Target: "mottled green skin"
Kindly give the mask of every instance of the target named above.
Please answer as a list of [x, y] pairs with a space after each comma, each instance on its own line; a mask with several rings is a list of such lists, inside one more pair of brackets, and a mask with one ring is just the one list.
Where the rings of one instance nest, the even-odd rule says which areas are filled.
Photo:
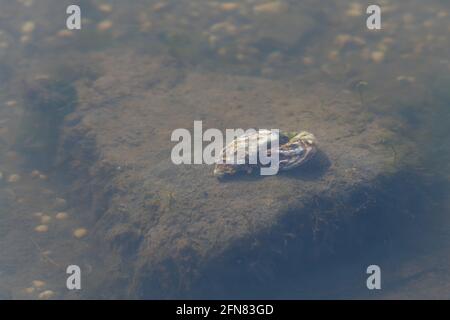
[[[299, 166], [309, 160], [316, 153], [316, 140], [313, 134], [305, 131], [299, 132], [280, 132], [279, 137], [279, 155], [280, 159], [279, 168], [281, 170], [289, 170]], [[246, 164], [217, 163], [214, 170], [214, 175], [220, 179], [225, 177], [234, 175], [240, 172], [244, 172], [248, 174], [252, 173], [253, 169], [260, 166], [255, 164], [251, 165], [246, 161]], [[236, 140], [224, 148], [224, 154], [228, 147], [229, 148], [235, 148]], [[246, 158], [248, 161], [249, 156], [247, 153]], [[225, 158], [222, 154], [222, 160]]]

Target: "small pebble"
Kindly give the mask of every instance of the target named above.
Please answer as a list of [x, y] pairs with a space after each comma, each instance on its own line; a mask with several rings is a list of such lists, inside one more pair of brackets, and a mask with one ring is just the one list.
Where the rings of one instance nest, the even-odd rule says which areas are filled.
[[3, 178], [3, 174], [0, 170], [0, 180], [4, 179]]
[[55, 201], [55, 206], [60, 207], [58, 208], [62, 208], [65, 207], [67, 203], [65, 199], [61, 198], [56, 198]]
[[220, 56], [224, 56], [227, 55], [228, 51], [225, 47], [222, 47], [217, 50], [217, 54]]
[[45, 286], [47, 284], [44, 281], [40, 280], [33, 280], [32, 283], [33, 287], [37, 288], [41, 288]]
[[40, 172], [37, 170], [33, 170], [31, 173], [31, 177], [34, 178], [39, 178]]
[[22, 33], [28, 34], [33, 32], [35, 28], [35, 23], [32, 21], [28, 21], [23, 24], [21, 29]]
[[243, 54], [241, 53], [237, 53], [239, 54], [236, 54], [236, 59], [239, 61], [244, 61], [246, 58], [247, 57]]
[[237, 27], [233, 24], [229, 22], [222, 22], [214, 24], [210, 27], [210, 31], [213, 32], [224, 32], [231, 35], [234, 34], [238, 31]]
[[97, 30], [102, 31], [102, 32], [105, 31], [109, 30], [112, 26], [113, 24], [111, 20], [105, 20], [97, 24]]
[[314, 64], [314, 59], [312, 57], [306, 56], [308, 57], [304, 57], [303, 60], [303, 64], [306, 66], [310, 66]]
[[29, 42], [31, 39], [32, 38], [28, 35], [24, 35], [20, 37], [20, 42], [25, 44]]
[[140, 27], [141, 31], [146, 31], [150, 30], [152, 26], [152, 22], [149, 20], [148, 16], [142, 15], [140, 15], [139, 18], [140, 23]]
[[36, 74], [34, 77], [35, 80], [49, 80], [51, 78], [50, 75], [46, 74]]
[[40, 298], [39, 299], [45, 300], [50, 299], [54, 296], [54, 292], [52, 290], [48, 290], [41, 292], [38, 297]]
[[48, 231], [48, 226], [46, 225], [39, 225], [37, 226], [36, 226], [34, 230], [37, 232], [42, 233], [44, 233]]
[[39, 179], [42, 180], [46, 180], [49, 178], [47, 176], [43, 174], [39, 174]]
[[87, 229], [83, 228], [79, 228], [75, 230], [74, 231], [73, 233], [74, 237], [75, 237], [79, 239], [82, 238], [87, 235]]
[[352, 40], [352, 36], [348, 34], [340, 34], [335, 38], [335, 42], [338, 46], [343, 47], [347, 44]]
[[231, 11], [235, 10], [239, 8], [239, 4], [238, 3], [230, 2], [227, 2], [219, 4], [219, 8], [223, 11]]
[[17, 105], [17, 101], [13, 100], [10, 100], [6, 102], [6, 106], [9, 107], [13, 107]]
[[371, 53], [371, 58], [373, 62], [379, 63], [383, 61], [385, 56], [385, 53], [382, 51], [375, 51]]
[[398, 81], [411, 83], [415, 82], [415, 77], [410, 76], [406, 76], [400, 75], [402, 76], [399, 76], [395, 79]]
[[149, 19], [147, 15], [141, 14], [139, 16], [140, 28], [140, 32], [146, 32], [150, 31], [153, 25], [153, 24]]
[[157, 3], [152, 6], [152, 10], [156, 12], [157, 12], [163, 9], [167, 6], [167, 3], [163, 2], [159, 2]]
[[333, 50], [328, 53], [328, 59], [332, 61], [337, 61], [339, 56], [339, 52], [337, 50]]
[[13, 183], [18, 182], [20, 180], [20, 176], [16, 174], [13, 174], [9, 176], [8, 181], [8, 182]]
[[66, 29], [64, 29], [60, 30], [57, 34], [57, 36], [62, 38], [66, 38], [70, 37], [74, 35], [74, 32], [70, 30]]
[[415, 19], [416, 18], [412, 15], [413, 14], [407, 13], [403, 15], [402, 19], [404, 24], [413, 24]]
[[351, 3], [349, 7], [347, 11], [346, 10], [346, 14], [347, 16], [356, 17], [361, 16], [363, 13], [363, 6], [359, 3]]
[[282, 62], [283, 61], [283, 57], [282, 53], [278, 51], [275, 51], [273, 52], [267, 56], [267, 63], [272, 64], [278, 64]]
[[60, 212], [56, 214], [55, 218], [59, 220], [64, 220], [68, 218], [68, 214], [65, 212]]
[[218, 39], [217, 36], [213, 35], [210, 35], [208, 38], [208, 42], [211, 47], [214, 47], [216, 44]]
[[23, 6], [28, 7], [32, 6], [34, 1], [35, 0], [19, 0], [18, 2], [22, 4]]
[[54, 195], [55, 192], [49, 189], [44, 188], [44, 189], [41, 190], [42, 195], [49, 196]]
[[43, 224], [47, 224], [51, 221], [51, 217], [48, 215], [43, 215], [41, 218], [41, 223]]
[[39, 218], [43, 216], [43, 213], [41, 212], [37, 212], [32, 215]]
[[423, 26], [427, 28], [431, 28], [433, 25], [433, 21], [431, 20], [427, 20], [423, 22]]
[[264, 13], [269, 14], [280, 13], [282, 10], [284, 6], [282, 2], [280, 1], [272, 1], [274, 2], [269, 2], [262, 4], [256, 5], [253, 7], [253, 11], [256, 13]]
[[105, 4], [100, 4], [98, 7], [98, 8], [101, 12], [110, 13], [112, 10], [112, 6], [109, 4], [103, 3]]
[[390, 37], [385, 37], [382, 39], [382, 43], [387, 44], [392, 44], [396, 41], [392, 38]]
[[29, 287], [24, 289], [25, 293], [30, 294], [32, 294], [35, 290], [35, 288], [33, 287]]

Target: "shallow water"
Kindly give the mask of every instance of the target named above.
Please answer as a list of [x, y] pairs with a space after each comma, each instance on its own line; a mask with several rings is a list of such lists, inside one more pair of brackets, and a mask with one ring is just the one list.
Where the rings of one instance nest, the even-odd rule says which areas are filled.
[[[68, 32], [65, 27], [67, 1], [0, 0], [0, 250], [0, 299], [45, 299], [44, 290], [52, 290], [50, 298], [66, 299], [123, 297], [146, 298], [145, 294], [129, 291], [133, 271], [120, 262], [129, 252], [118, 253], [95, 232], [106, 226], [113, 228], [116, 221], [101, 219], [102, 214], [93, 210], [96, 189], [88, 202], [81, 194], [92, 186], [76, 186], [79, 162], [64, 163], [63, 135], [80, 120], [71, 114], [89, 114], [89, 107], [105, 101], [98, 92], [87, 92], [94, 82], [110, 86], [112, 106], [124, 96], [138, 98], [145, 94], [145, 85], [162, 91], [166, 109], [177, 105], [179, 114], [190, 102], [176, 100], [170, 88], [187, 81], [185, 76], [194, 73], [217, 80], [214, 76], [249, 77], [248, 84], [240, 84], [243, 91], [255, 89], [257, 81], [270, 80], [289, 85], [292, 92], [302, 92], [311, 87], [332, 88], [336, 93], [317, 97], [328, 112], [322, 115], [332, 122], [345, 123], [339, 104], [346, 95], [358, 100], [361, 125], [355, 125], [353, 135], [366, 130], [365, 123], [374, 120], [393, 134], [382, 141], [391, 148], [397, 173], [373, 195], [376, 205], [360, 209], [358, 198], [348, 210], [360, 210], [374, 219], [368, 238], [355, 247], [342, 240], [332, 252], [313, 260], [307, 260], [301, 269], [289, 270], [290, 259], [278, 263], [270, 271], [263, 269], [271, 263], [255, 265], [256, 282], [243, 280], [232, 286], [220, 274], [210, 283], [193, 291], [175, 293], [174, 297], [280, 298], [293, 299], [326, 298], [417, 298], [448, 299], [450, 294], [450, 197], [450, 143], [449, 139], [450, 109], [450, 5], [443, 1], [382, 1], [382, 30], [369, 31], [365, 25], [367, 1], [333, 3], [326, 1], [248, 1], [233, 2], [199, 0], [181, 1], [135, 1], [131, 4], [120, 1], [80, 1], [83, 19], [81, 30]], [[247, 118], [239, 117], [239, 109], [247, 107], [225, 108], [221, 114], [191, 106], [196, 119], [218, 123], [250, 123], [251, 116], [266, 121], [254, 125], [265, 126], [309, 117], [292, 111], [275, 115], [263, 114], [256, 108], [250, 109]], [[116, 64], [151, 60], [159, 57], [170, 58], [170, 68], [164, 68], [157, 83], [144, 83], [139, 87], [120, 82], [133, 72], [146, 81], [146, 75], [160, 69], [116, 68]], [[155, 122], [140, 126], [139, 114], [123, 117], [135, 121], [122, 125], [153, 128], [156, 136], [162, 129], [169, 132], [181, 126], [190, 127], [192, 122], [182, 118], [167, 119], [155, 111]], [[65, 267], [78, 264], [88, 279], [80, 291], [67, 291]], [[380, 265], [382, 272], [382, 290], [367, 290], [365, 268], [372, 264]], [[171, 205], [173, 195], [170, 186], [163, 186], [157, 205], [184, 213], [183, 205]], [[217, 82], [217, 95], [227, 95], [227, 86]], [[124, 151], [137, 137], [120, 140]], [[318, 203], [315, 210], [327, 211], [328, 203]], [[284, 105], [275, 92], [270, 103]], [[307, 124], [319, 132], [327, 133], [327, 128]], [[74, 142], [74, 150], [90, 148]], [[129, 202], [122, 206], [134, 208], [140, 204]], [[130, 154], [130, 168], [134, 159], [142, 154]], [[107, 209], [109, 202], [95, 206]], [[154, 168], [161, 175], [165, 168]], [[391, 217], [380, 221], [376, 216]]]

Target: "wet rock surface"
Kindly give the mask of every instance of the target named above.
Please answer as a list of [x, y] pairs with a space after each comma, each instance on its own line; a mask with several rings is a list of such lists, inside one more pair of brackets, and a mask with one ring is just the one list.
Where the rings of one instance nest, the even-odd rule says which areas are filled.
[[[205, 278], [228, 274], [252, 274], [258, 280], [257, 270], [251, 271], [255, 264], [271, 265], [274, 273], [280, 261], [316, 258], [335, 248], [346, 226], [360, 220], [355, 202], [360, 202], [362, 210], [373, 204], [375, 192], [400, 170], [399, 162], [408, 144], [395, 144], [396, 136], [384, 123], [386, 119], [371, 116], [354, 92], [322, 82], [314, 85], [249, 77], [189, 71], [168, 58], [160, 57], [141, 58], [131, 53], [117, 55], [112, 53], [96, 58], [105, 72], [90, 85], [78, 84], [77, 91], [80, 103], [75, 111], [65, 119], [59, 153], [59, 164], [67, 165], [74, 178], [72, 198], [89, 202], [97, 217], [96, 234], [110, 244], [123, 258], [122, 264], [131, 267], [130, 290], [135, 294], [147, 297], [169, 297], [202, 294]], [[212, 174], [213, 167], [205, 165], [173, 165], [170, 156], [174, 143], [170, 141], [171, 132], [178, 128], [192, 129], [194, 120], [202, 120], [204, 128], [281, 128], [285, 130], [307, 130], [315, 134], [319, 142], [320, 152], [311, 162], [295, 170], [268, 177], [240, 176], [221, 183]], [[317, 205], [328, 201], [331, 207], [323, 211]], [[355, 238], [363, 241], [364, 235], [353, 229]], [[377, 217], [368, 217], [368, 221], [377, 221]], [[352, 207], [345, 207], [352, 200]]]

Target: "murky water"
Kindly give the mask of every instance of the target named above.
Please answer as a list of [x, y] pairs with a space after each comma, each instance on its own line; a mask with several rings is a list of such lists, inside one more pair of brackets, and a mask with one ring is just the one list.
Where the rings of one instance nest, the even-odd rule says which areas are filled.
[[[315, 119], [289, 108], [290, 100], [283, 101], [283, 92], [303, 92], [313, 88], [325, 88], [317, 99], [322, 118], [334, 124], [329, 127], [306, 122], [310, 129], [325, 135], [334, 135], [347, 116], [361, 121], [344, 134], [357, 137], [376, 125], [390, 133], [379, 144], [387, 147], [395, 169], [382, 168], [369, 205], [365, 206], [356, 198], [345, 211], [363, 212], [364, 223], [356, 221], [349, 229], [367, 228], [354, 233], [367, 234], [363, 241], [338, 236], [336, 247], [325, 255], [304, 261], [303, 268], [289, 267], [295, 257], [256, 264], [253, 271], [216, 274], [191, 291], [183, 289], [171, 297], [281, 298], [292, 299], [325, 298], [417, 298], [448, 299], [450, 295], [450, 144], [449, 137], [450, 111], [450, 4], [444, 1], [379, 1], [382, 11], [382, 30], [367, 30], [365, 10], [371, 1], [340, 2], [275, 0], [217, 1], [203, 0], [121, 1], [91, 0], [79, 1], [82, 17], [82, 30], [66, 30], [68, 1], [0, 0], [0, 299], [146, 298], [159, 295], [135, 286], [139, 254], [146, 254], [132, 232], [114, 233], [121, 224], [129, 223], [126, 214], [102, 215], [112, 206], [115, 193], [128, 195], [121, 211], [140, 210], [141, 205], [126, 184], [138, 175], [149, 151], [151, 160], [161, 158], [168, 147], [161, 144], [150, 150], [131, 149], [141, 140], [160, 134], [170, 137], [170, 132], [180, 126], [191, 127], [192, 121], [182, 116], [187, 107], [200, 120], [219, 124], [290, 125], [294, 119]], [[153, 195], [146, 205], [160, 208], [162, 221], [165, 211], [185, 213], [187, 207], [196, 208], [196, 199], [177, 199], [175, 176], [171, 181], [175, 187], [160, 182], [177, 175], [157, 165], [149, 183], [159, 190], [157, 200]], [[161, 97], [150, 102], [163, 107], [152, 109], [153, 123], [139, 123], [145, 116], [125, 110], [122, 118], [113, 112], [91, 113], [91, 109], [121, 106], [123, 96], [133, 109], [132, 101], [142, 99], [149, 90], [155, 90]], [[97, 190], [103, 184], [102, 155], [129, 152], [129, 159], [115, 171], [125, 170], [130, 180], [114, 180], [114, 190]], [[278, 114], [265, 114], [250, 104], [233, 106], [236, 92], [253, 90], [255, 100], [268, 83], [275, 83], [282, 88], [275, 93], [265, 92], [269, 104], [280, 105]], [[372, 264], [380, 265], [382, 272], [382, 290], [367, 290], [365, 269]], [[83, 272], [83, 290], [67, 290], [66, 267], [77, 264]], [[230, 104], [222, 110], [195, 106], [225, 95]], [[195, 84], [203, 82], [215, 85], [212, 96], [202, 95]], [[173, 93], [181, 83], [185, 92], [195, 91], [195, 99], [188, 101]], [[357, 101], [358, 111], [348, 111], [339, 104], [348, 96]], [[94, 132], [104, 133], [98, 144], [98, 151], [84, 139]], [[112, 133], [120, 127], [130, 127], [129, 135], [115, 140]], [[324, 213], [331, 205], [319, 202], [313, 209]], [[142, 226], [153, 222], [151, 217], [133, 220]], [[172, 112], [180, 117], [166, 118], [164, 111], [179, 106]], [[250, 273], [257, 274], [257, 280], [241, 279]], [[238, 85], [232, 93], [226, 77]], [[247, 112], [248, 118], [239, 115], [242, 108]], [[84, 132], [79, 123], [93, 130]], [[72, 129], [79, 135], [71, 141]], [[113, 234], [104, 236], [105, 228]], [[100, 128], [99, 123], [112, 123]], [[193, 186], [204, 183], [198, 179]]]

